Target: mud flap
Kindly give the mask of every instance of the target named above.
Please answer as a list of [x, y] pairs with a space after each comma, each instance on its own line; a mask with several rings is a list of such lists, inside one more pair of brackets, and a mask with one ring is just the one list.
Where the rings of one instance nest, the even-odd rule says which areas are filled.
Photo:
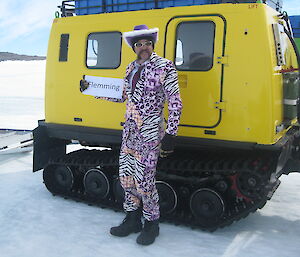
[[35, 172], [41, 169], [43, 169], [48, 162], [50, 158], [54, 158], [58, 156], [63, 155], [66, 153], [66, 145], [68, 141], [60, 139], [55, 138], [51, 138], [49, 137], [47, 132], [47, 128], [44, 126], [39, 125], [38, 127], [33, 130], [33, 141], [34, 139], [33, 148], [33, 172]]

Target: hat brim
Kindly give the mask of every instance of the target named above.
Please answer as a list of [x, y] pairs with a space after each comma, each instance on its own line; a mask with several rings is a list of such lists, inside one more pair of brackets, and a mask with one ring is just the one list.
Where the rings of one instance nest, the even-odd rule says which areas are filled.
[[126, 32], [123, 33], [123, 37], [125, 41], [128, 45], [128, 46], [132, 47], [133, 43], [134, 43], [134, 39], [138, 37], [151, 37], [153, 40], [154, 45], [158, 40], [158, 33], [159, 29], [157, 28], [152, 28], [154, 29], [149, 29], [141, 30]]

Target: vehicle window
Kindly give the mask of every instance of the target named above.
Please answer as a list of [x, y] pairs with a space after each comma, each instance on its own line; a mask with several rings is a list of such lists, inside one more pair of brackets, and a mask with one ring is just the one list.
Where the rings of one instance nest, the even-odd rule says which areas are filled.
[[119, 67], [121, 58], [121, 47], [122, 37], [120, 32], [100, 32], [98, 33], [93, 33], [88, 36], [87, 49], [86, 64], [88, 68], [97, 68], [114, 69]]
[[60, 43], [59, 60], [59, 62], [67, 62], [68, 60], [68, 55], [69, 39], [69, 34], [61, 34]]
[[215, 38], [215, 23], [211, 21], [197, 21], [193, 22], [183, 22], [179, 24], [177, 28], [176, 39], [176, 49], [175, 64], [178, 70], [189, 70], [206, 71], [212, 68], [213, 64], [214, 36]]

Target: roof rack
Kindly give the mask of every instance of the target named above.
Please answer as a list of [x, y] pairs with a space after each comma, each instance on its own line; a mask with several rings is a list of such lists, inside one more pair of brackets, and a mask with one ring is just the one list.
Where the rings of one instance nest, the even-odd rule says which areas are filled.
[[263, 3], [268, 5], [280, 12], [282, 8], [282, 0], [63, 0], [61, 6], [59, 6], [61, 13], [61, 17], [66, 17], [75, 15], [84, 15], [106, 13], [128, 11], [155, 9], [170, 7], [182, 6], [201, 5], [215, 4], [228, 3], [236, 4], [243, 3]]
[[[57, 7], [60, 9], [61, 13], [60, 13], [62, 18], [63, 17], [73, 16], [75, 12], [75, 1], [73, 0], [64, 0], [63, 2], [62, 0], [62, 5]], [[74, 4], [71, 4], [72, 3]]]

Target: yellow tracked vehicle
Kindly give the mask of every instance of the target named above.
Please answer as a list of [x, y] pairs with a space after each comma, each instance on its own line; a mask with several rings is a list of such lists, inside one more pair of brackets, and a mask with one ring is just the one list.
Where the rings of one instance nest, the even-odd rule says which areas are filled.
[[[213, 230], [227, 225], [264, 206], [279, 185], [281, 175], [300, 170], [299, 153], [299, 56], [292, 34], [287, 14], [280, 12], [280, 2], [256, 3], [250, 0], [236, 1], [207, 0], [197, 1], [95, 1], [78, 1], [72, 7], [73, 1], [64, 1], [61, 7], [62, 17], [54, 19], [48, 46], [45, 93], [45, 118], [34, 131], [34, 172], [43, 169], [44, 183], [50, 192], [118, 210], [122, 210], [123, 192], [118, 180], [118, 159], [125, 108], [125, 104], [104, 101], [82, 94], [79, 89], [79, 81], [86, 75], [115, 78], [123, 78], [127, 64], [136, 58], [133, 51], [122, 42], [122, 33], [131, 30], [137, 23], [159, 28], [159, 40], [155, 47], [156, 53], [174, 62], [178, 72], [183, 108], [176, 145], [175, 153], [168, 158], [159, 160], [157, 171], [157, 187], [159, 192], [162, 220]], [[75, 141], [84, 146], [106, 147], [106, 150], [89, 150], [85, 148], [66, 154], [66, 145]]]

